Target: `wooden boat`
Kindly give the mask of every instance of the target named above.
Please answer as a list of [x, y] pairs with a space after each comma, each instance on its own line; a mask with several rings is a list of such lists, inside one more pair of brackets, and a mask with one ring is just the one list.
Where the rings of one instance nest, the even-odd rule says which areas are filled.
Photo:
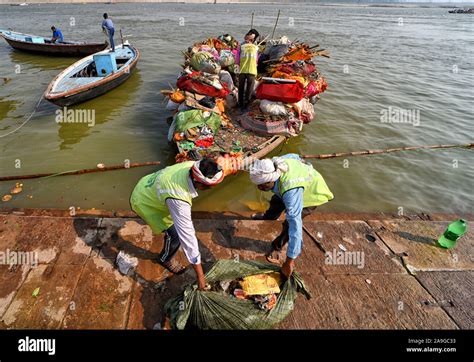
[[126, 42], [124, 44], [116, 46], [115, 53], [107, 50], [86, 57], [76, 62], [67, 68], [55, 77], [49, 85], [44, 95], [45, 99], [59, 106], [68, 106], [83, 102], [99, 96], [109, 91], [118, 86], [127, 80], [136, 66], [140, 55], [138, 50]]
[[449, 13], [464, 14], [474, 14], [474, 8], [465, 8], [463, 9], [455, 9], [448, 11]]
[[8, 31], [2, 31], [1, 34], [8, 44], [15, 49], [29, 52], [60, 56], [83, 56], [95, 53], [105, 49], [108, 45], [106, 42], [100, 43], [72, 42], [52, 43], [50, 39], [39, 36], [20, 33], [7, 30]]

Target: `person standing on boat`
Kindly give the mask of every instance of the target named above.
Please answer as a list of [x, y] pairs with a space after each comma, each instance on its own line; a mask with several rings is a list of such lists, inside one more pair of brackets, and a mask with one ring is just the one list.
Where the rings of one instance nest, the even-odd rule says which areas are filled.
[[53, 43], [59, 43], [63, 42], [63, 35], [61, 31], [54, 26], [52, 26], [51, 29], [53, 33], [53, 35], [51, 41]]
[[102, 23], [102, 28], [104, 32], [108, 35], [112, 52], [116, 51], [115, 50], [114, 36], [115, 30], [112, 20], [109, 18], [107, 13], [104, 13], [103, 16], [104, 19]]
[[286, 219], [283, 224], [283, 229], [279, 236], [272, 242], [272, 251], [265, 256], [270, 263], [281, 264], [282, 260], [281, 252], [285, 244], [288, 243], [286, 258], [282, 266], [282, 273], [288, 278], [293, 272], [295, 260], [301, 252], [303, 238], [302, 225], [302, 219], [308, 215], [317, 207], [333, 199], [333, 195], [322, 176], [311, 165], [306, 163], [296, 154], [289, 154], [271, 159], [257, 160], [249, 169], [251, 181], [256, 184], [260, 191], [272, 191], [274, 194], [270, 201], [270, 207], [265, 213], [252, 215], [253, 220], [277, 220], [282, 212], [286, 210]]
[[255, 40], [255, 33], [251, 32], [246, 34], [244, 42], [240, 47], [237, 59], [240, 69], [238, 88], [238, 99], [240, 111], [244, 111], [248, 105], [255, 86], [255, 78], [257, 74], [258, 46], [254, 44]]
[[199, 290], [203, 290], [205, 286], [205, 279], [201, 263], [201, 257], [191, 215], [192, 199], [198, 196], [197, 190], [206, 190], [220, 183], [224, 178], [224, 173], [213, 159], [206, 158], [196, 162], [192, 161], [178, 163], [143, 177], [134, 188], [130, 200], [131, 207], [152, 229], [153, 233], [158, 234], [164, 232], [164, 246], [156, 261], [173, 273], [177, 274], [182, 273], [185, 269], [174, 257], [181, 245], [188, 260], [193, 266], [197, 276]]

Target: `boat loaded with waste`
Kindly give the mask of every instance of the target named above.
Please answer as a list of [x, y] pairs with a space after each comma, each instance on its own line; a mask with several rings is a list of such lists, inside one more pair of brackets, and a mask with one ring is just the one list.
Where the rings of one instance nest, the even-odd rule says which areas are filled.
[[15, 49], [35, 53], [40, 53], [49, 55], [66, 56], [83, 56], [92, 54], [103, 50], [108, 46], [107, 42], [97, 43], [77, 42], [73, 41], [56, 43], [51, 42], [50, 38], [46, 38], [41, 36], [25, 34], [8, 30], [0, 31], [0, 35]]
[[312, 59], [317, 56], [329, 57], [325, 49], [318, 49], [319, 45], [312, 46], [298, 41], [291, 41], [285, 36], [278, 39], [264, 40], [259, 43], [260, 55], [254, 99], [247, 111], [239, 112], [236, 108], [238, 99], [238, 86], [237, 82], [238, 66], [236, 62], [239, 44], [232, 36], [227, 34], [196, 43], [183, 53], [185, 58], [182, 71], [176, 82], [176, 88], [161, 91], [168, 99], [167, 108], [174, 115], [168, 119], [170, 125], [168, 140], [175, 143], [178, 149], [175, 162], [200, 159], [205, 156], [243, 159], [247, 157], [261, 158], [269, 153], [288, 138], [300, 134], [304, 124], [310, 123], [315, 116], [314, 105], [319, 98], [319, 94], [326, 90], [328, 84], [318, 71]]

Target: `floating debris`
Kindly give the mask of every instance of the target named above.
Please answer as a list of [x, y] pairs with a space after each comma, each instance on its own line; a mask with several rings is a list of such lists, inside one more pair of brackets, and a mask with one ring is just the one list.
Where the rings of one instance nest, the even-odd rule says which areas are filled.
[[101, 163], [99, 163], [98, 165], [97, 163], [97, 168], [102, 169], [106, 168], [105, 167], [105, 164]]
[[20, 187], [14, 187], [11, 191], [10, 190], [11, 194], [17, 194], [21, 192], [22, 192], [22, 188]]
[[12, 199], [12, 195], [8, 194], [7, 194], [2, 197], [2, 201], [5, 202], [10, 201]]

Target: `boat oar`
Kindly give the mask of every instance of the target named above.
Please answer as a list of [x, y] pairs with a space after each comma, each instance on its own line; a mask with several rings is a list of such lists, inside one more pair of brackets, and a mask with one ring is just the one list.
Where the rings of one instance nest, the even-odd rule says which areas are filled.
[[407, 151], [423, 149], [440, 149], [459, 148], [463, 148], [470, 149], [474, 147], [474, 143], [468, 143], [470, 144], [448, 145], [441, 145], [419, 146], [400, 147], [396, 148], [384, 149], [367, 150], [348, 152], [342, 152], [326, 154], [306, 155], [301, 155], [302, 158], [308, 159], [313, 158], [320, 159], [324, 159], [340, 157], [357, 156], [367, 155], [382, 154], [403, 151]]
[[76, 175], [117, 170], [131, 168], [141, 167], [153, 165], [158, 165], [162, 162], [156, 161], [151, 162], [137, 163], [132, 163], [128, 165], [122, 164], [118, 165], [106, 166], [100, 168], [98, 167], [94, 168], [77, 170], [73, 170], [56, 173], [31, 174], [29, 175], [7, 176], [0, 177], [0, 181], [6, 181], [26, 179], [43, 178], [59, 176]]

